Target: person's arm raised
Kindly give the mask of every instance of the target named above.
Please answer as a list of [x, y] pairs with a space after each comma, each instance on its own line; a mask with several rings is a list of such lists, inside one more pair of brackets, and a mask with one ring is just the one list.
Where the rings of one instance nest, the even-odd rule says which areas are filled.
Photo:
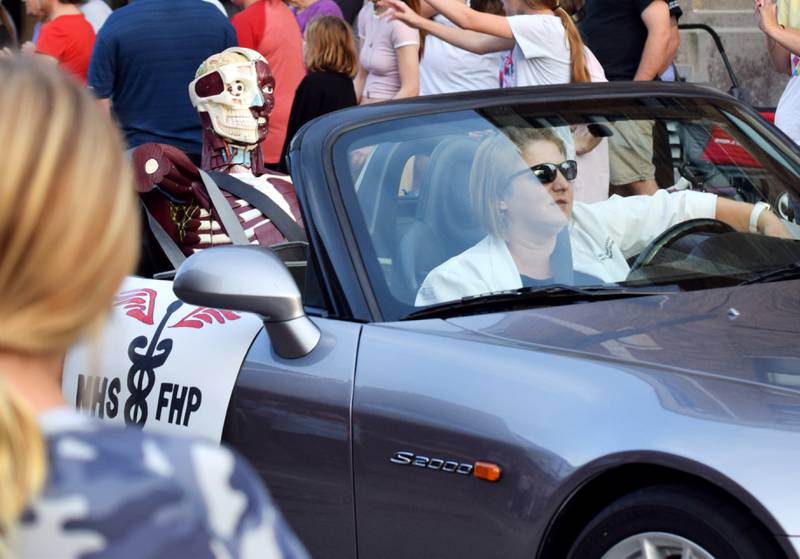
[[760, 0], [756, 4], [756, 15], [759, 28], [767, 35], [767, 47], [774, 69], [785, 74], [789, 74], [791, 70], [790, 53], [800, 54], [800, 30], [787, 29], [779, 24], [777, 14], [777, 6], [773, 0]]
[[426, 0], [428, 4], [446, 17], [460, 28], [481, 33], [492, 35], [500, 38], [513, 40], [514, 38], [511, 28], [506, 17], [488, 13], [480, 12], [469, 7], [464, 3], [457, 0]]
[[780, 44], [768, 35], [765, 34], [768, 53], [774, 70], [782, 74], [787, 75], [791, 73], [791, 53]]
[[[400, 0], [381, 0], [379, 5], [393, 8], [383, 16], [399, 20], [426, 33], [437, 37], [462, 49], [478, 54], [506, 51], [514, 47], [514, 38], [503, 38], [488, 34], [447, 26], [423, 17], [416, 13], [406, 4]], [[449, 15], [443, 14], [449, 19]], [[500, 16], [492, 16], [504, 19]]]
[[671, 61], [670, 55], [671, 29], [669, 9], [667, 2], [660, 0], [653, 0], [642, 13], [641, 17], [647, 29], [647, 37], [638, 68], [633, 81], [649, 81], [658, 76], [660, 71], [668, 66]]
[[420, 15], [425, 18], [431, 19], [437, 15], [438, 11], [429, 4], [426, 0], [422, 0], [420, 8]]

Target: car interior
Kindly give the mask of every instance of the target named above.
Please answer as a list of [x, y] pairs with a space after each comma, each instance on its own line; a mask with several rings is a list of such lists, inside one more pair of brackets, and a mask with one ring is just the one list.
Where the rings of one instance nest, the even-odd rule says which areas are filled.
[[[374, 145], [363, 168], [351, 170], [357, 199], [374, 252], [374, 259], [367, 254], [365, 260], [379, 263], [388, 291], [403, 308], [413, 304], [417, 291], [428, 273], [435, 267], [478, 242], [487, 233], [477, 221], [465, 190], [469, 182], [472, 160], [486, 130], [474, 130], [381, 142]], [[707, 119], [688, 118], [656, 120], [653, 159], [660, 188], [699, 190], [750, 203], [767, 199], [789, 222], [797, 219], [785, 191], [775, 184], [775, 162], [757, 158], [726, 127]], [[658, 241], [653, 248], [628, 259], [633, 268], [629, 281], [647, 284], [685, 279], [683, 287], [692, 288], [691, 277], [704, 276], [697, 286], [706, 285], [707, 276], [738, 276], [800, 259], [800, 249], [796, 244], [758, 235], [737, 233], [717, 220], [692, 220], [711, 222], [685, 223]], [[603, 137], [614, 134], [613, 120], [600, 125]], [[599, 117], [593, 117], [594, 123], [603, 122]], [[541, 123], [531, 118], [533, 126]]]

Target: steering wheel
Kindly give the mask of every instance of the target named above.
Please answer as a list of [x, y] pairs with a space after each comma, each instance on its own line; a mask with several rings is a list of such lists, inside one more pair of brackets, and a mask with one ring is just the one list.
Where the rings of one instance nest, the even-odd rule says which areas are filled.
[[689, 235], [701, 233], [708, 234], [722, 234], [736, 231], [731, 226], [717, 219], [705, 218], [684, 221], [668, 228], [657, 237], [637, 256], [630, 269], [629, 276], [650, 265], [654, 262], [661, 251], [673, 245], [680, 239]]

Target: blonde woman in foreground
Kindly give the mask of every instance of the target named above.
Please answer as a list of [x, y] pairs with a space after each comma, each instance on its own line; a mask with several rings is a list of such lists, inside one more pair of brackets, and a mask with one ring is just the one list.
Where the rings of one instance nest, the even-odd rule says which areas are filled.
[[123, 277], [134, 268], [139, 240], [138, 216], [120, 135], [92, 98], [55, 67], [16, 58], [0, 59], [0, 218], [0, 508], [0, 556], [77, 558], [84, 557], [306, 557], [305, 552], [284, 524], [251, 469], [231, 452], [206, 442], [145, 435], [141, 431], [105, 426], [68, 408], [60, 389], [60, 369], [66, 349], [81, 336], [94, 330], [107, 311]]

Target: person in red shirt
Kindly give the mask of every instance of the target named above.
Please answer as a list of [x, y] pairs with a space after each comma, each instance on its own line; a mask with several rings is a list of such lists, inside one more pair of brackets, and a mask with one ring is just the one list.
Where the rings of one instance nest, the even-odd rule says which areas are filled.
[[95, 33], [90, 23], [86, 20], [78, 6], [83, 0], [25, 0], [28, 13], [45, 19], [35, 46], [30, 42], [23, 46], [23, 51], [35, 53], [53, 58], [66, 70], [85, 84], [87, 80], [88, 69], [95, 38]]
[[296, 89], [305, 75], [305, 68], [303, 62], [303, 45], [302, 36], [295, 16], [282, 0], [233, 0], [236, 4], [246, 9], [235, 15], [232, 20], [240, 46], [256, 50], [267, 60], [275, 80], [275, 105], [269, 119], [268, 135], [262, 144], [265, 164], [272, 165], [279, 163], [285, 139], [289, 117]]

